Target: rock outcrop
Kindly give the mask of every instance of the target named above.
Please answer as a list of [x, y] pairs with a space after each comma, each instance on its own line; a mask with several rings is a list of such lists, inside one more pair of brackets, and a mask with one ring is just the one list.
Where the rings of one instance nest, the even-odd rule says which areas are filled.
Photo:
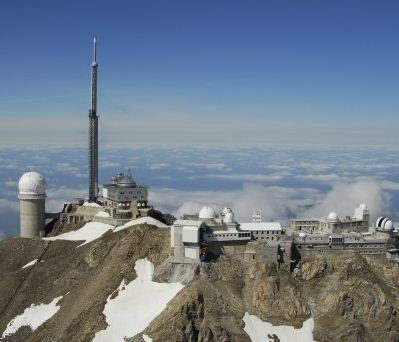
[[[104, 329], [107, 325], [103, 312], [107, 298], [113, 294], [123, 279], [130, 281], [136, 278], [134, 267], [136, 260], [147, 257], [156, 267], [155, 277], [157, 281], [182, 280], [186, 285], [168, 305], [164, 311], [143, 331], [155, 341], [251, 341], [245, 331], [242, 319], [246, 311], [274, 325], [288, 325], [299, 327], [311, 316], [315, 321], [314, 339], [320, 342], [329, 341], [399, 341], [399, 307], [398, 272], [383, 261], [363, 257], [356, 253], [340, 252], [333, 256], [304, 257], [293, 273], [278, 271], [275, 264], [263, 264], [255, 261], [244, 265], [240, 260], [224, 256], [212, 263], [194, 266], [177, 266], [171, 271], [168, 259], [170, 255], [169, 230], [144, 225], [132, 227], [115, 233], [110, 232], [89, 244], [76, 248], [82, 242], [70, 241], [12, 238], [0, 242], [0, 337], [10, 320], [21, 313], [32, 304], [47, 303], [62, 295], [59, 312], [34, 331], [27, 327], [20, 328], [15, 334], [6, 337], [3, 341], [91, 341], [97, 331]], [[126, 337], [126, 341], [144, 341], [140, 334]], [[33, 266], [21, 268], [33, 259], [39, 259]], [[56, 231], [62, 231], [61, 225]]]

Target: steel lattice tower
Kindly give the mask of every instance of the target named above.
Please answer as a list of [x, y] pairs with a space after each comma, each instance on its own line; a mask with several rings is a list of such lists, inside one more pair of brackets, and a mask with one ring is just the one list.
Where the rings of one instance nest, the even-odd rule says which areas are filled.
[[96, 59], [96, 39], [94, 36], [93, 55], [93, 61], [91, 65], [91, 107], [89, 111], [89, 201], [96, 202], [98, 194], [98, 127], [97, 104], [97, 71], [98, 65]]

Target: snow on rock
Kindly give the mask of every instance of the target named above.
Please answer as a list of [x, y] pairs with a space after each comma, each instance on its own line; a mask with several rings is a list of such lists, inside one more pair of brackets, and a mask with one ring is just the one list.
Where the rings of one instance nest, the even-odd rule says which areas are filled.
[[50, 241], [59, 240], [66, 240], [81, 241], [85, 241], [84, 243], [80, 244], [77, 248], [93, 241], [105, 234], [108, 230], [112, 230], [114, 226], [98, 222], [90, 222], [85, 224], [82, 228], [78, 229], [79, 230], [69, 232], [52, 237], [42, 238], [45, 240], [52, 240]]
[[102, 207], [98, 204], [94, 202], [89, 202], [85, 201], [83, 204], [83, 206], [88, 207], [95, 208], [99, 208]]
[[[180, 283], [161, 283], [153, 282], [152, 278], [154, 270], [154, 265], [146, 259], [141, 259], [136, 261], [135, 268], [137, 278], [128, 284], [123, 281], [117, 290], [119, 294], [111, 300], [111, 295], [108, 299], [103, 312], [106, 317], [108, 325], [106, 329], [96, 333], [93, 341], [97, 342], [102, 341], [123, 341], [125, 337], [131, 337], [143, 331], [150, 323], [155, 318], [165, 309], [167, 304], [184, 286]], [[148, 336], [144, 337], [145, 341], [152, 341]]]
[[22, 267], [22, 269], [27, 268], [32, 266], [36, 263], [38, 259], [35, 259], [29, 262], [25, 265]]
[[296, 329], [294, 327], [290, 326], [283, 325], [279, 326], [274, 326], [270, 323], [265, 322], [256, 316], [254, 315], [250, 315], [247, 311], [244, 316], [243, 320], [245, 324], [244, 330], [250, 337], [252, 342], [263, 342], [271, 340], [272, 341], [273, 339], [268, 337], [274, 335], [274, 334], [278, 337], [280, 342], [315, 342], [313, 338], [313, 333], [314, 323], [313, 318], [310, 318], [304, 322], [302, 328]]
[[37, 305], [33, 304], [30, 307], [26, 308], [22, 314], [17, 316], [10, 321], [2, 335], [2, 338], [13, 334], [17, 332], [21, 327], [25, 326], [29, 326], [34, 331], [41, 325], [55, 315], [60, 308], [60, 306], [57, 306], [58, 302], [62, 299], [63, 295], [54, 299], [48, 304], [41, 304]]
[[114, 231], [115, 232], [131, 227], [136, 225], [143, 224], [147, 224], [156, 226], [160, 228], [168, 228], [170, 227], [157, 220], [151, 217], [143, 217], [136, 219], [132, 220], [121, 226], [115, 228]]
[[109, 213], [108, 213], [104, 211], [100, 211], [94, 216], [100, 217], [104, 217], [108, 218], [110, 217]]
[[143, 334], [142, 336], [144, 341], [147, 342], [152, 342], [152, 338], [151, 338], [147, 335]]

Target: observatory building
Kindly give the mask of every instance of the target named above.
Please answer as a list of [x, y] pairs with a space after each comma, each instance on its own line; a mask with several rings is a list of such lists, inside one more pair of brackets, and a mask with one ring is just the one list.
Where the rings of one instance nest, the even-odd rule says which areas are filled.
[[291, 229], [294, 231], [302, 231], [314, 234], [321, 233], [338, 233], [361, 232], [369, 232], [369, 223], [370, 213], [366, 204], [360, 204], [359, 207], [355, 208], [354, 215], [341, 218], [334, 212], [330, 212], [326, 218], [311, 218], [291, 219]]
[[104, 184], [100, 189], [100, 200], [105, 207], [116, 208], [123, 210], [127, 210], [131, 208], [132, 203], [136, 203], [136, 206], [140, 209], [148, 208], [148, 187], [137, 185], [132, 176], [129, 169], [128, 173], [120, 173], [112, 177], [110, 184]]
[[282, 260], [284, 248], [281, 247], [287, 244], [285, 241], [285, 232], [279, 222], [262, 222], [259, 214], [255, 214], [252, 222], [240, 223], [236, 222], [233, 211], [229, 208], [226, 208], [218, 215], [212, 207], [204, 206], [198, 214], [194, 215], [185, 215], [180, 219], [176, 220], [173, 225], [171, 231], [171, 246], [174, 252], [174, 262], [189, 262], [202, 258], [212, 258], [217, 257], [223, 254], [238, 256], [246, 260], [251, 260], [256, 259], [264, 262]]
[[46, 180], [39, 172], [27, 172], [20, 178], [18, 186], [19, 187], [20, 211], [20, 236], [30, 238], [44, 235], [45, 229], [45, 214]]

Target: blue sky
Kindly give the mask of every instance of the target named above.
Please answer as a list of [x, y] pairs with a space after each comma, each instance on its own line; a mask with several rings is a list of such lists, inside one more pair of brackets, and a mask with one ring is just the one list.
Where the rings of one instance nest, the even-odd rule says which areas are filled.
[[[97, 34], [99, 43], [99, 111], [107, 144], [127, 145], [161, 143], [195, 145], [208, 143], [212, 145], [275, 144], [307, 144], [382, 145], [397, 146], [395, 135], [398, 122], [399, 92], [399, 47], [397, 41], [399, 30], [399, 3], [395, 1], [114, 1], [17, 1], [3, 1], [0, 8], [0, 52], [2, 57], [0, 91], [0, 115], [3, 119], [0, 146], [27, 145], [72, 144], [84, 146], [86, 142], [84, 135], [89, 101], [89, 85], [92, 35]], [[138, 129], [151, 141], [120, 141], [118, 136]], [[290, 132], [294, 126], [304, 133]], [[172, 126], [163, 130], [165, 120]], [[188, 137], [181, 135], [182, 130], [188, 132]], [[198, 128], [208, 134], [197, 134]]]
[[1, 1], [0, 8], [0, 192], [0, 236], [16, 234], [18, 230], [17, 180], [27, 170], [40, 170], [49, 181], [47, 211], [59, 210], [64, 202], [87, 193], [87, 140], [90, 75], [93, 34], [98, 36], [100, 140], [100, 182], [106, 182], [111, 174], [132, 167], [137, 181], [151, 186], [151, 200], [157, 208], [176, 214], [198, 210], [204, 204], [233, 207], [240, 219], [248, 219], [254, 207], [258, 206], [266, 220], [286, 220], [290, 217], [308, 215], [322, 216], [335, 209], [340, 215], [350, 215], [359, 202], [367, 202], [374, 215], [390, 215], [399, 222], [398, 124], [399, 92], [399, 1], [53, 1], [47, 0], [25, 1]]

